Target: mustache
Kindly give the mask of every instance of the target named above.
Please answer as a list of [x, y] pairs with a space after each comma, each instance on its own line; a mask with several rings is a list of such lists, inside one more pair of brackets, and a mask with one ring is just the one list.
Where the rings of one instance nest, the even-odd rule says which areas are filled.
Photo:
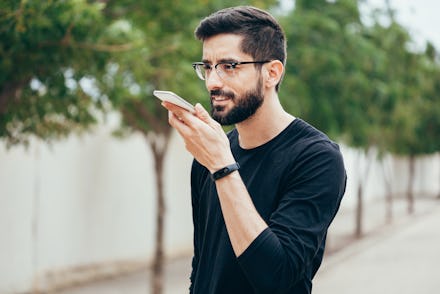
[[217, 90], [212, 90], [210, 91], [210, 95], [211, 97], [214, 96], [226, 97], [232, 99], [236, 98], [235, 97], [235, 94], [232, 92], [230, 92], [224, 91], [220, 89], [215, 89]]

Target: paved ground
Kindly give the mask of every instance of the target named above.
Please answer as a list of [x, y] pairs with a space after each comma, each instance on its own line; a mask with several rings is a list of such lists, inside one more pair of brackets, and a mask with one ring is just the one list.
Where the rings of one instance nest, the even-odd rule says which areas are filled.
[[[398, 294], [415, 293], [422, 294], [440, 293], [440, 282], [438, 266], [440, 262], [440, 200], [422, 200], [416, 203], [416, 214], [410, 217], [405, 213], [406, 205], [404, 201], [397, 201], [394, 205], [394, 220], [392, 225], [384, 226], [384, 207], [382, 203], [370, 204], [366, 207], [365, 224], [366, 237], [359, 241], [353, 242], [350, 238], [353, 228], [352, 224], [354, 217], [353, 213], [349, 211], [342, 211], [335, 220], [329, 236], [329, 248], [333, 253], [325, 257], [323, 264], [314, 281], [314, 294], [341, 294], [348, 293], [362, 294], [366, 293], [371, 294], [377, 293]], [[139, 294], [149, 293], [148, 278], [148, 272], [141, 272], [111, 280], [96, 282], [92, 284], [63, 291], [59, 294]], [[173, 294], [188, 293], [188, 279], [190, 268], [190, 257], [170, 261], [167, 265], [165, 294]]]
[[440, 204], [437, 207], [423, 215], [417, 216], [398, 225], [398, 229], [385, 229], [347, 249], [329, 258], [318, 273], [314, 281], [314, 294], [342, 294], [346, 293], [367, 294], [378, 293], [397, 294], [429, 294], [440, 293], [440, 280], [439, 276], [440, 256]]
[[[149, 273], [142, 271], [137, 273], [110, 280], [99, 281], [82, 287], [74, 288], [60, 292], [60, 294], [145, 294], [150, 293], [148, 279], [149, 281]], [[163, 294], [177, 294], [188, 293], [190, 268], [191, 268], [191, 261], [189, 257], [174, 260], [168, 263], [166, 268], [165, 293]]]

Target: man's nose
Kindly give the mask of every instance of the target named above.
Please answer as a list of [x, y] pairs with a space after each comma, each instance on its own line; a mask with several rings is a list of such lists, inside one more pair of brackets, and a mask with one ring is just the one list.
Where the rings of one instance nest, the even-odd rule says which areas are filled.
[[221, 88], [223, 85], [223, 81], [219, 74], [218, 74], [217, 70], [212, 70], [209, 75], [206, 76], [205, 80], [206, 86], [209, 91], [215, 89]]

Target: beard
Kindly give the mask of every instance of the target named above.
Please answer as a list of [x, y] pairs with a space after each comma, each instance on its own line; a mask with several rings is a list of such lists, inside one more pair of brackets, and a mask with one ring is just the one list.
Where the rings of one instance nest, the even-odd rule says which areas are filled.
[[221, 90], [211, 90], [211, 96], [226, 97], [231, 99], [235, 104], [228, 112], [224, 112], [226, 107], [222, 106], [214, 106], [211, 99], [211, 114], [212, 118], [224, 126], [239, 123], [247, 119], [256, 113], [263, 103], [264, 99], [262, 88], [262, 78], [260, 77], [257, 84], [255, 88], [245, 92], [242, 96], [237, 98], [233, 92], [228, 92]]

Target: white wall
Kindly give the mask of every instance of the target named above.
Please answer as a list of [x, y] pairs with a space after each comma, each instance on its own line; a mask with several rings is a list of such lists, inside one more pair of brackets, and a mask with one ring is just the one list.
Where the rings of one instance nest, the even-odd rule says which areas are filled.
[[[151, 152], [144, 138], [137, 134], [123, 140], [113, 138], [110, 133], [112, 128], [108, 126], [97, 129], [94, 133], [80, 137], [74, 136], [50, 146], [38, 141], [32, 141], [28, 149], [19, 146], [6, 151], [4, 144], [0, 145], [0, 293], [12, 293], [29, 290], [37, 273], [83, 265], [123, 260], [148, 260], [152, 255], [154, 243], [155, 205], [154, 173]], [[192, 225], [190, 201], [189, 174], [192, 158], [185, 150], [181, 139], [174, 134], [166, 162], [165, 183], [167, 206], [166, 233], [166, 248], [169, 255], [191, 250], [192, 242]], [[440, 190], [439, 157], [432, 156], [417, 160], [416, 191], [435, 194]], [[343, 206], [351, 208], [355, 204], [356, 186], [360, 177], [357, 170], [364, 168], [366, 160], [358, 151], [342, 146], [349, 179]], [[384, 172], [381, 165], [374, 161], [366, 186], [366, 196], [371, 199], [384, 196], [383, 186]], [[393, 192], [397, 194], [405, 191], [407, 179], [407, 163], [402, 159], [389, 159], [389, 175], [399, 181], [394, 181]]]
[[[154, 243], [155, 205], [155, 181], [151, 152], [143, 136], [136, 135], [122, 141], [111, 137], [110, 128], [101, 128], [91, 135], [70, 138], [50, 146], [33, 140], [28, 149], [21, 147], [6, 150], [4, 144], [0, 145], [0, 233], [0, 293], [12, 293], [28, 290], [32, 284], [36, 273], [82, 265], [116, 260], [133, 259], [148, 260], [152, 255]], [[181, 139], [174, 135], [168, 155], [165, 172], [167, 209], [166, 236], [166, 246], [168, 254], [175, 254], [182, 250], [190, 250], [192, 243], [192, 228], [189, 181], [189, 172], [192, 158], [185, 152]]]
[[[365, 172], [368, 160], [364, 152], [345, 146], [341, 143], [341, 150], [343, 154], [348, 176], [347, 188], [342, 205], [345, 207], [353, 208], [356, 203], [357, 188], [360, 180], [364, 183], [364, 194], [367, 199], [377, 199], [384, 198], [387, 192], [385, 187], [387, 178], [391, 185], [391, 193], [396, 197], [401, 197], [406, 195], [409, 178], [409, 164], [407, 158], [396, 157], [388, 155], [384, 155], [382, 160], [378, 160], [378, 154], [373, 151], [373, 159], [368, 173]], [[414, 189], [415, 194], [422, 196], [434, 196], [439, 194], [440, 190], [440, 153], [436, 154], [417, 158], [415, 166]]]

